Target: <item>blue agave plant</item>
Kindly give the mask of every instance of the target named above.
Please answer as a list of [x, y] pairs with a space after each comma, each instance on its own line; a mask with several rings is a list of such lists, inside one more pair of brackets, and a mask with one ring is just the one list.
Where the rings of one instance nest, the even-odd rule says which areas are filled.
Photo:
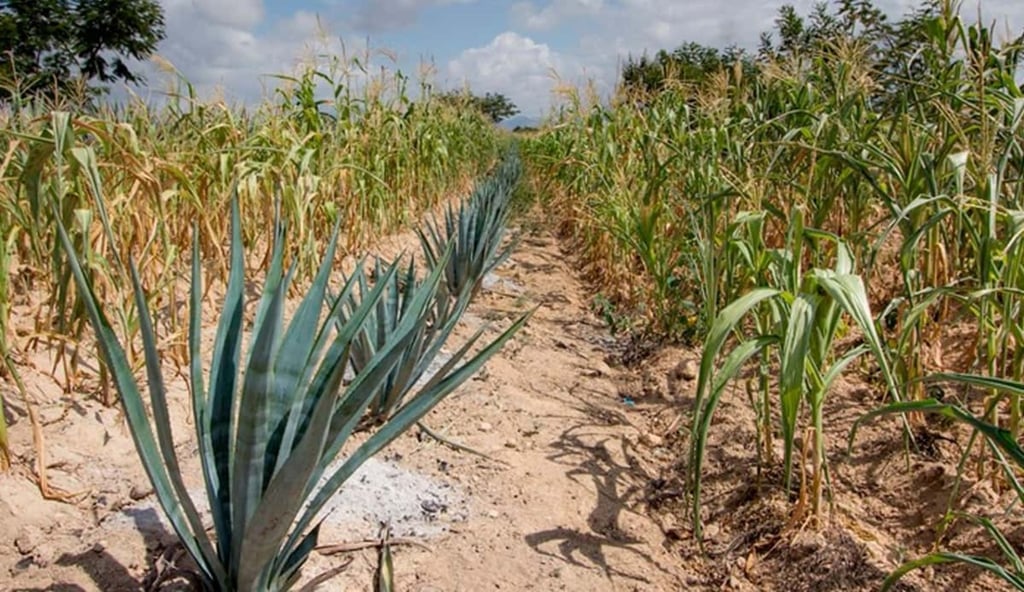
[[[431, 322], [448, 253], [442, 254], [433, 272], [404, 295], [403, 312], [368, 356], [354, 365], [352, 355], [370, 317], [378, 314], [399, 267], [393, 264], [355, 300], [351, 297], [363, 274], [361, 266], [333, 299], [326, 288], [335, 252], [336, 230], [321, 266], [295, 314], [285, 326], [283, 309], [292, 273], [284, 270], [284, 228], [278, 224], [271, 263], [252, 327], [249, 351], [243, 360], [243, 252], [237, 199], [232, 212], [231, 267], [208, 375], [204, 377], [200, 344], [202, 283], [198, 242], [194, 239], [189, 333], [190, 385], [195, 432], [213, 525], [212, 537], [185, 485], [175, 447], [153, 324], [134, 264], [129, 264], [140, 320], [152, 418], [128, 363], [125, 352], [91, 288], [65, 227], [57, 229], [97, 338], [99, 352], [115, 382], [140, 459], [169, 522], [198, 567], [198, 578], [206, 589], [218, 592], [264, 592], [289, 590], [298, 580], [300, 570], [317, 543], [320, 510], [360, 465], [401, 434], [474, 373], [527, 321], [525, 316], [466, 361], [450, 364], [392, 413], [334, 469], [330, 467], [369, 408], [379, 400], [397, 369], [403, 369], [403, 355], [422, 337], [424, 324]], [[355, 377], [346, 384], [342, 377], [348, 367], [358, 368]], [[417, 367], [438, 351], [429, 347], [417, 362]]]

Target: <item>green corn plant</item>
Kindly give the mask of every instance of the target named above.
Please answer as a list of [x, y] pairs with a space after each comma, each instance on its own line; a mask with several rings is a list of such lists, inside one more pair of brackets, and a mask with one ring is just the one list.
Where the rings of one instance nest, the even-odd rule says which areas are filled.
[[890, 590], [906, 575], [915, 570], [942, 564], [963, 564], [984, 570], [1018, 591], [1024, 591], [1024, 561], [1013, 545], [990, 519], [963, 513], [957, 513], [957, 517], [983, 528], [996, 544], [1009, 567], [1003, 565], [988, 557], [948, 551], [938, 551], [905, 563], [898, 568], [883, 581], [881, 592]]
[[[898, 401], [874, 410], [857, 419], [849, 434], [848, 451], [852, 451], [858, 429], [863, 424], [882, 415], [917, 413], [933, 413], [972, 428], [972, 441], [980, 434], [999, 463], [1008, 480], [1012, 483], [1020, 501], [1024, 503], [1024, 488], [1018, 480], [1019, 471], [1024, 469], [1024, 451], [1011, 431], [992, 424], [961, 406], [932, 399], [914, 401]], [[906, 575], [912, 571], [930, 566], [954, 563], [963, 564], [984, 570], [1017, 590], [1024, 590], [1024, 558], [989, 518], [960, 512], [951, 512], [950, 518], [963, 519], [983, 529], [993, 540], [1001, 553], [1006, 565], [987, 557], [951, 551], [937, 551], [904, 563], [888, 576], [881, 587], [883, 592], [891, 589]], [[936, 373], [925, 378], [930, 382], [953, 381], [1018, 398], [1024, 394], [1024, 383], [995, 377], [957, 373]], [[986, 417], [997, 402], [991, 400], [986, 403]], [[960, 462], [961, 472], [964, 463]]]
[[510, 256], [513, 244], [501, 248], [510, 209], [510, 202], [522, 172], [521, 163], [516, 151], [510, 151], [491, 175], [478, 185], [468, 199], [461, 201], [457, 208], [451, 205], [445, 210], [443, 227], [436, 219], [429, 220], [418, 232], [424, 255], [429, 267], [433, 269], [441, 265], [444, 253], [451, 248], [453, 254], [445, 263], [446, 290], [454, 298], [459, 299], [467, 293], [472, 297], [478, 292], [485, 276], [502, 263]]
[[[823, 484], [828, 479], [823, 409], [828, 390], [849, 364], [862, 354], [872, 352], [894, 397], [898, 395], [886, 353], [876, 329], [862, 278], [854, 272], [852, 253], [844, 242], [829, 233], [803, 228], [801, 213], [796, 210], [787, 247], [774, 253], [779, 262], [775, 271], [780, 287], [758, 286], [722, 309], [712, 324], [703, 348], [694, 406], [689, 475], [694, 531], [699, 541], [701, 530], [701, 497], [703, 460], [714, 414], [729, 382], [738, 376], [749, 359], [772, 348], [779, 358], [778, 401], [783, 448], [784, 488], [790, 490], [793, 471], [795, 442], [801, 409], [806, 406], [810, 415], [813, 442], [804, 444], [812, 447], [811, 486], [811, 510], [818, 516]], [[835, 263], [831, 269], [817, 268], [805, 274], [801, 270], [805, 240], [823, 241], [835, 245]], [[852, 319], [863, 335], [863, 344], [838, 354], [834, 350], [834, 340], [841, 330], [843, 313]], [[770, 324], [757, 323], [759, 333], [749, 338], [743, 336], [745, 318], [762, 305], [768, 306]], [[739, 342], [727, 354], [724, 349], [731, 335], [738, 335]], [[724, 360], [716, 368], [716, 361], [724, 353]]]
[[[284, 270], [284, 228], [278, 224], [269, 269], [254, 319], [248, 354], [243, 358], [244, 258], [238, 200], [232, 205], [229, 279], [207, 379], [203, 378], [201, 346], [202, 277], [197, 230], [193, 238], [188, 347], [190, 394], [205, 491], [214, 523], [211, 537], [186, 485], [175, 447], [154, 327], [134, 262], [129, 262], [140, 324], [153, 419], [147, 416], [145, 400], [127, 362], [125, 352], [92, 289], [68, 233], [58, 219], [59, 236], [97, 340], [99, 354], [111, 369], [137, 450], [159, 502], [187, 552], [195, 561], [203, 588], [214, 591], [268, 592], [290, 590], [318, 539], [320, 510], [359, 466], [409, 428], [444, 397], [473, 374], [526, 322], [525, 316], [466, 361], [419, 393], [349, 453], [338, 468], [331, 467], [415, 334], [423, 314], [406, 314], [388, 341], [347, 385], [343, 385], [344, 370], [350, 365], [352, 346], [389, 284], [386, 277], [370, 291], [343, 324], [338, 322], [336, 312], [357, 284], [350, 277], [335, 300], [327, 297], [327, 285], [337, 242], [337, 227], [309, 289], [286, 328], [282, 313], [293, 270]], [[441, 280], [440, 267], [430, 275], [408, 306], [413, 312], [429, 309]]]

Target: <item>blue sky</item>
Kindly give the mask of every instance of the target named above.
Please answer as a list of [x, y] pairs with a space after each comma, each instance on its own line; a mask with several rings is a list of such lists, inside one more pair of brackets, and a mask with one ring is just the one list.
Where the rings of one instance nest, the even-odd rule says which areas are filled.
[[[274, 84], [268, 74], [292, 72], [302, 60], [315, 53], [365, 50], [367, 42], [374, 50], [387, 50], [388, 59], [378, 54], [378, 63], [394, 61], [406, 73], [415, 76], [424, 60], [431, 62], [434, 84], [451, 89], [467, 84], [477, 92], [505, 93], [529, 116], [541, 116], [555, 100], [551, 91], [562, 83], [581, 84], [591, 80], [599, 91], [611, 89], [623, 57], [692, 41], [719, 46], [734, 44], [754, 48], [760, 32], [769, 29], [782, 1], [750, 0], [302, 0], [291, 2], [252, 0], [161, 0], [167, 21], [167, 36], [157, 54], [171, 63], [205, 95], [215, 93], [234, 101], [254, 102]], [[985, 21], [996, 20], [1018, 32], [1024, 29], [1024, 0], [981, 0]], [[876, 0], [876, 5], [897, 16], [917, 4], [912, 0]], [[143, 65], [153, 91], [164, 88], [166, 77], [154, 63]], [[810, 9], [814, 0], [789, 0], [803, 13]], [[976, 15], [978, 3], [964, 2], [964, 15]]]

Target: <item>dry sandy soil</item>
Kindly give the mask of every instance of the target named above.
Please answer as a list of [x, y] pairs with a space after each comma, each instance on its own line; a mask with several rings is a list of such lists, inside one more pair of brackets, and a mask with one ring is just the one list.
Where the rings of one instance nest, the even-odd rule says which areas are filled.
[[[704, 550], [694, 544], [683, 504], [686, 440], [679, 429], [693, 395], [693, 351], [666, 348], [634, 360], [636, 348], [619, 343], [589, 311], [590, 295], [574, 274], [571, 258], [549, 234], [525, 235], [512, 259], [500, 269], [466, 319], [465, 333], [486, 322], [494, 335], [526, 309], [540, 306], [527, 327], [477, 376], [440, 405], [425, 421], [432, 429], [490, 458], [453, 450], [412, 430], [351, 480], [339, 496], [320, 536], [323, 545], [370, 541], [360, 550], [338, 554], [316, 553], [305, 570], [306, 590], [370, 590], [378, 558], [372, 542], [385, 521], [396, 536], [415, 543], [393, 547], [398, 591], [519, 590], [768, 590], [805, 591], [877, 590], [883, 576], [903, 559], [928, 551], [955, 472], [957, 443], [936, 441], [930, 458], [912, 456], [908, 470], [896, 423], [882, 420], [863, 431], [851, 458], [844, 457], [847, 430], [855, 418], [879, 403], [879, 395], [852, 378], [831, 395], [827, 421], [836, 502], [820, 526], [788, 523], [791, 507], [782, 494], [777, 470], [759, 476], [754, 449], [753, 413], [740, 389], [726, 396], [716, 418], [706, 468]], [[15, 467], [0, 483], [0, 590], [139, 590], [170, 562], [183, 563], [173, 537], [161, 518], [120, 413], [97, 403], [86, 379], [77, 393], [65, 394], [50, 372], [52, 352], [40, 351], [23, 361], [45, 440], [47, 472], [51, 485], [81, 495], [72, 503], [42, 500], [36, 483], [31, 423], [18, 396], [6, 385]], [[908, 577], [902, 590], [993, 590], [999, 586], [971, 571], [944, 569]], [[198, 462], [188, 426], [186, 393], [180, 383], [172, 394], [180, 454], [189, 475], [198, 476]], [[984, 483], [967, 483], [961, 497], [966, 507], [992, 512], [1010, 498]], [[956, 528], [948, 542], [971, 550], [990, 551], [973, 529]], [[1010, 520], [1009, 537], [1020, 544], [1019, 522]], [[178, 581], [162, 587], [182, 589]], [[188, 484], [202, 491], [195, 477]]]

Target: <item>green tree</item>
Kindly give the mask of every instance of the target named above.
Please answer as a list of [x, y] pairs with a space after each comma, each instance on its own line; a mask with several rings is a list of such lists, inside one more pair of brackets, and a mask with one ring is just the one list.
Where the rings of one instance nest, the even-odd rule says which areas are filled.
[[[0, 66], [0, 78], [7, 82], [16, 79], [21, 81], [20, 92], [34, 94], [44, 89], [65, 88], [77, 79], [107, 83], [118, 81], [140, 82], [143, 78], [128, 67], [128, 59], [141, 60], [151, 55], [165, 35], [163, 10], [157, 0], [0, 0], [0, 53], [4, 62]], [[9, 91], [4, 90], [0, 97], [7, 98]]]
[[653, 59], [645, 55], [638, 58], [629, 58], [622, 70], [622, 84], [626, 89], [654, 92], [662, 90], [669, 81], [683, 83], [700, 84], [710, 76], [739, 62], [746, 76], [756, 75], [756, 69], [752, 58], [741, 48], [733, 46], [722, 50], [692, 42], [688, 42], [681, 45], [670, 53], [664, 50], [658, 51]]
[[461, 108], [472, 108], [481, 112], [494, 123], [496, 123], [520, 113], [519, 109], [509, 98], [502, 94], [489, 92], [481, 97], [468, 92], [452, 91], [441, 95], [442, 100]]
[[513, 116], [521, 112], [514, 103], [503, 94], [487, 92], [483, 97], [475, 97], [476, 106], [493, 122], [496, 123]]

